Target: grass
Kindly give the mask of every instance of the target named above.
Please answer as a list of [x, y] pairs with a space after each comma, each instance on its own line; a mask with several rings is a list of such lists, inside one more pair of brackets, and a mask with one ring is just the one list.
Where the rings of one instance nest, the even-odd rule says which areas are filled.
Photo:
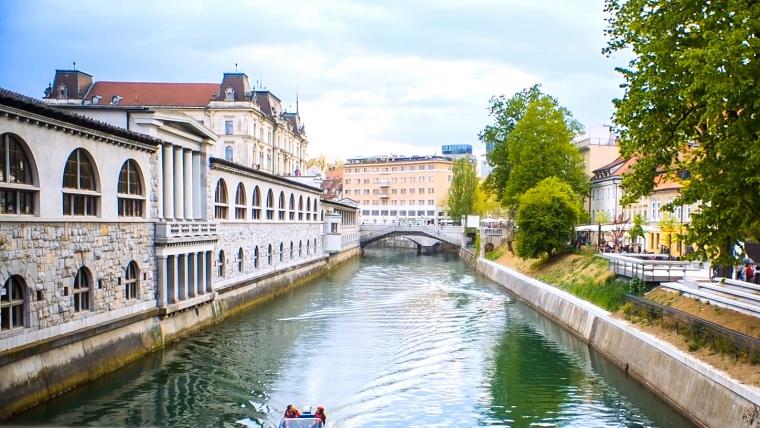
[[628, 290], [628, 283], [610, 278], [602, 280], [591, 277], [583, 276], [570, 280], [567, 279], [567, 275], [561, 276], [546, 274], [537, 276], [539, 280], [549, 283], [574, 295], [580, 298], [588, 301], [609, 311], [613, 312], [620, 308], [624, 302], [624, 297]]

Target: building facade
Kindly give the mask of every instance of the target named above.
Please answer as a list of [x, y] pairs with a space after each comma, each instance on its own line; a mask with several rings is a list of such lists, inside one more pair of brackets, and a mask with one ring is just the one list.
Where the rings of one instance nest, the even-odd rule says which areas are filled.
[[288, 112], [283, 108], [281, 100], [271, 92], [254, 88], [245, 73], [224, 73], [221, 83], [178, 83], [93, 81], [92, 76], [79, 70], [56, 70], [53, 82], [45, 92], [44, 103], [67, 109], [121, 128], [131, 129], [133, 122], [130, 118], [131, 113], [147, 109], [168, 115], [188, 117], [221, 137], [212, 148], [212, 156], [234, 162], [245, 167], [279, 175], [296, 175], [305, 169], [308, 143], [304, 127], [296, 106], [296, 112]]
[[390, 224], [396, 222], [414, 222], [437, 223], [448, 219], [443, 207], [451, 183], [453, 162], [449, 158], [438, 156], [416, 156], [408, 157], [381, 156], [377, 157], [348, 159], [344, 167], [343, 196], [358, 201], [362, 222], [373, 224]]

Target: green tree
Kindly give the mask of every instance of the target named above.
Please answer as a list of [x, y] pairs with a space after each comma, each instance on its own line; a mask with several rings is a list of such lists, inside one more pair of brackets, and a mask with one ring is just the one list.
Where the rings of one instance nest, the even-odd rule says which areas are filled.
[[640, 214], [636, 214], [633, 219], [633, 223], [631, 227], [628, 232], [629, 237], [632, 245], [635, 245], [638, 237], [644, 237], [644, 232], [643, 227], [644, 219]]
[[481, 182], [476, 191], [476, 199], [474, 212], [481, 216], [496, 215], [501, 215], [502, 208], [494, 193], [490, 192]]
[[673, 0], [668, 2], [647, 0], [606, 0], [609, 42], [605, 53], [631, 50], [635, 56], [626, 67], [619, 69], [625, 79], [623, 98], [616, 101], [615, 122], [619, 125], [622, 155], [639, 159], [631, 173], [624, 176], [625, 204], [650, 193], [659, 177], [682, 181], [684, 187], [672, 206], [699, 203], [699, 210], [692, 215], [686, 238], [697, 245], [695, 256], [728, 265], [734, 262], [732, 248], [736, 240], [760, 238], [760, 199], [760, 116], [758, 112], [760, 64], [760, 3], [752, 0], [710, 1]]
[[462, 158], [454, 161], [452, 169], [452, 178], [448, 194], [447, 205], [450, 217], [453, 221], [457, 221], [464, 215], [475, 213], [476, 205], [477, 193], [479, 182], [474, 166], [467, 158]]
[[517, 214], [517, 254], [523, 258], [536, 258], [546, 255], [550, 257], [555, 254], [567, 250], [575, 234], [574, 228], [581, 211], [581, 206], [579, 198], [568, 184], [556, 177], [551, 177], [543, 180], [534, 187], [526, 192], [520, 199]]
[[559, 106], [557, 100], [542, 92], [538, 84], [514, 94], [510, 99], [504, 96], [492, 97], [490, 101], [489, 114], [493, 119], [493, 124], [487, 125], [479, 135], [481, 141], [492, 148], [488, 155], [488, 162], [494, 168], [485, 181], [485, 186], [490, 192], [495, 193], [498, 200], [503, 202], [504, 193], [512, 171], [512, 162], [510, 157], [511, 145], [508, 139], [512, 132], [525, 115], [530, 104], [540, 99], [549, 100], [561, 114], [569, 130], [573, 133], [578, 133], [582, 131], [582, 125], [572, 117], [571, 113], [566, 108]]

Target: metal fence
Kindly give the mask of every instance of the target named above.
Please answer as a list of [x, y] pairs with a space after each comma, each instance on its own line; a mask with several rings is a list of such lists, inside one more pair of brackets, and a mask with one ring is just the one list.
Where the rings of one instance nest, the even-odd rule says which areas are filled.
[[644, 310], [648, 319], [664, 319], [663, 326], [674, 328], [677, 334], [682, 334], [686, 336], [691, 336], [691, 342], [701, 345], [710, 345], [714, 350], [726, 353], [731, 353], [737, 358], [746, 355], [748, 361], [754, 364], [760, 364], [760, 339], [740, 333], [717, 324], [694, 316], [690, 314], [637, 296], [626, 294], [625, 299], [634, 305]]

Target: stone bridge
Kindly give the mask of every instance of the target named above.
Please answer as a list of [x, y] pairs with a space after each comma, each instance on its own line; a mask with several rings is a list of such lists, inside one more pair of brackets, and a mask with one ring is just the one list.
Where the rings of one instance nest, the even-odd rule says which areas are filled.
[[371, 243], [388, 237], [397, 236], [424, 236], [438, 241], [443, 242], [456, 246], [460, 246], [463, 238], [463, 226], [457, 226], [414, 225], [386, 225], [362, 224], [360, 227], [360, 244], [362, 248]]

